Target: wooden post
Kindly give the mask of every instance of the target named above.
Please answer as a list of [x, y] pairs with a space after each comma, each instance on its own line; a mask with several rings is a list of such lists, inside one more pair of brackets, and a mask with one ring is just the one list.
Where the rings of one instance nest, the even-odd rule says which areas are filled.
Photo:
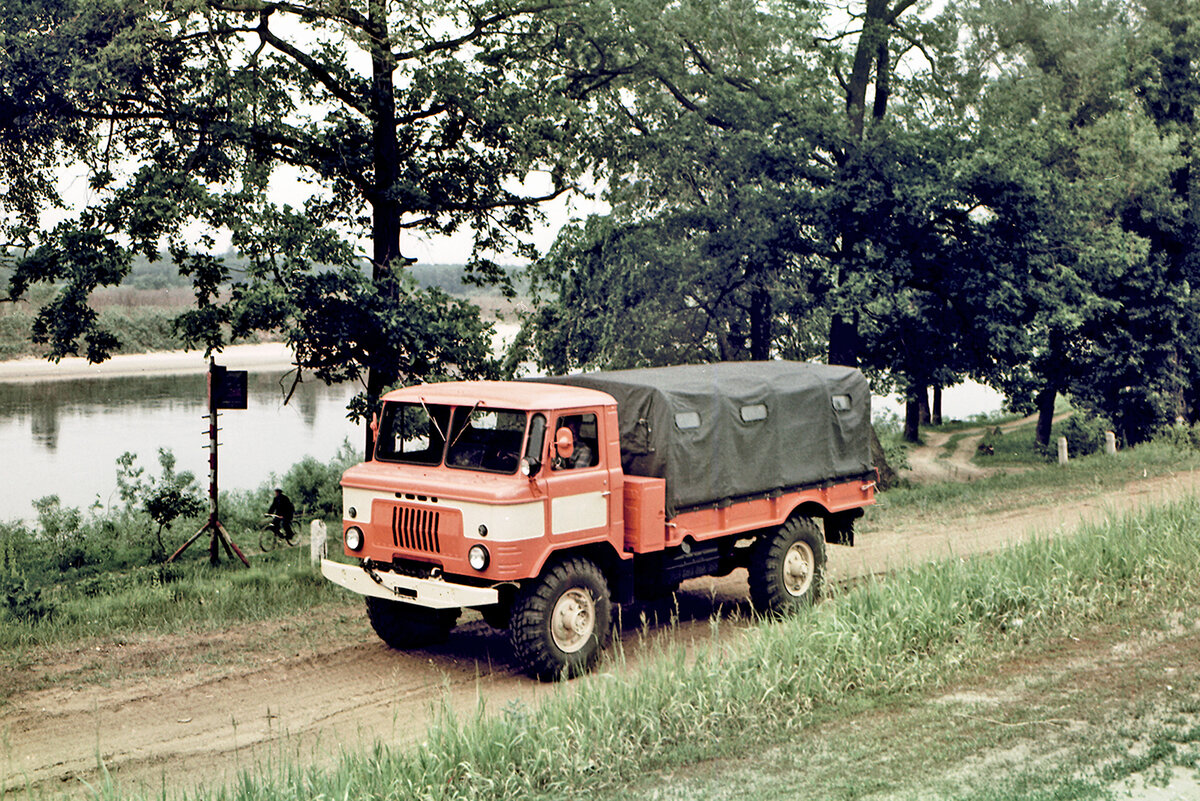
[[310, 527], [310, 560], [313, 565], [319, 566], [322, 559], [326, 556], [327, 550], [327, 528], [325, 522], [321, 520], [312, 520]]

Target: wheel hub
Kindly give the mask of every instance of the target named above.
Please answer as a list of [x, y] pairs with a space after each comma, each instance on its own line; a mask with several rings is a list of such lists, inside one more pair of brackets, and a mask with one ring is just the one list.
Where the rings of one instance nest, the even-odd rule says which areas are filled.
[[786, 553], [783, 562], [783, 582], [785, 590], [792, 596], [797, 597], [804, 595], [811, 586], [815, 570], [815, 559], [812, 549], [807, 543], [800, 541], [792, 544]]
[[574, 653], [583, 648], [593, 634], [595, 623], [595, 603], [590, 593], [581, 588], [570, 588], [556, 602], [551, 615], [550, 632], [555, 645], [565, 653]]

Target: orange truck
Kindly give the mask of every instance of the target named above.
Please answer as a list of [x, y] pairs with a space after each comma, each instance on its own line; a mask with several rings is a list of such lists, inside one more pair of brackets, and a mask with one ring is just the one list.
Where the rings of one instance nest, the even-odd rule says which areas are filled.
[[416, 385], [387, 393], [375, 421], [375, 453], [343, 474], [343, 546], [352, 563], [324, 559], [322, 572], [330, 580], [365, 597], [369, 621], [382, 640], [398, 650], [419, 647], [446, 638], [465, 607], [478, 610], [489, 624], [508, 631], [516, 658], [528, 673], [544, 680], [575, 676], [591, 668], [612, 635], [613, 605], [668, 594], [686, 579], [748, 568], [752, 602], [764, 612], [810, 603], [820, 591], [828, 542], [853, 545], [853, 523], [874, 500], [875, 476], [869, 450], [870, 394], [863, 376], [852, 368], [775, 361], [650, 368], [508, 382], [475, 381]]

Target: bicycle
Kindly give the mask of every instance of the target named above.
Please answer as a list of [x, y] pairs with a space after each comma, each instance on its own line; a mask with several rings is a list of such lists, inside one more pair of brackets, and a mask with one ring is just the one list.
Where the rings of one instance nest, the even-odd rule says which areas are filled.
[[290, 523], [287, 527], [288, 534], [284, 534], [284, 523], [275, 521], [283, 521], [281, 516], [264, 512], [264, 516], [272, 519], [259, 527], [259, 543], [261, 551], [266, 552], [274, 550], [281, 541], [290, 546], [298, 545], [298, 536], [291, 529]]

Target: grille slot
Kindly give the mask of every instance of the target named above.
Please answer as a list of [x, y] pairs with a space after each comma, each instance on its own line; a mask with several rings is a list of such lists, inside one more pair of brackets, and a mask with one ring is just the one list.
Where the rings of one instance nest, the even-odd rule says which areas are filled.
[[392, 516], [392, 530], [395, 547], [432, 553], [440, 553], [439, 530], [440, 512], [403, 506], [394, 506]]

